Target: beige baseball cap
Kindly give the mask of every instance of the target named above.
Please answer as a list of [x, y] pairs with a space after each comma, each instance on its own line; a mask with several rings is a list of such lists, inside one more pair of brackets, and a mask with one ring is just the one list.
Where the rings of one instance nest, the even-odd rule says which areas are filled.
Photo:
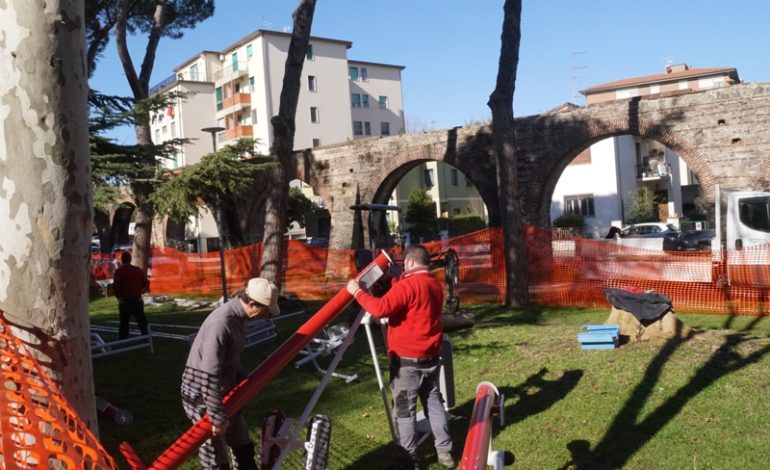
[[272, 282], [262, 278], [253, 278], [248, 281], [245, 292], [247, 296], [255, 301], [268, 307], [271, 315], [277, 315], [281, 312], [277, 304], [279, 291], [277, 286]]

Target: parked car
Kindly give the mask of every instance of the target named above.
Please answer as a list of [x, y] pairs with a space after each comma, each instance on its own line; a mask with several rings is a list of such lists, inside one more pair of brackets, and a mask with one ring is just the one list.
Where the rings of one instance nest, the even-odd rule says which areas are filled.
[[669, 251], [710, 251], [711, 247], [711, 241], [715, 236], [715, 231], [711, 229], [703, 230], [691, 230], [679, 232], [677, 234], [669, 235], [664, 238], [664, 250]]
[[679, 233], [679, 228], [672, 224], [658, 223], [640, 223], [627, 226], [622, 229], [620, 233], [620, 238], [662, 238], [675, 233]]

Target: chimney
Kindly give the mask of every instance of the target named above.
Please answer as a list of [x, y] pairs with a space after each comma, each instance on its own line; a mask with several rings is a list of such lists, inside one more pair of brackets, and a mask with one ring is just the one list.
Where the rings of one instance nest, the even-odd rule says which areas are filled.
[[689, 66], [686, 64], [672, 64], [670, 65], [666, 65], [665, 72], [667, 73], [680, 72], [684, 71], [689, 70]]

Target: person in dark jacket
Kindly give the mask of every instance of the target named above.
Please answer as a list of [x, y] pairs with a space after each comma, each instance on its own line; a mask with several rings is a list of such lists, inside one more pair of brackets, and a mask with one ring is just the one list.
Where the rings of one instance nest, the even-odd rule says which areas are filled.
[[363, 308], [373, 316], [379, 318], [388, 317], [387, 339], [394, 406], [400, 444], [417, 464], [416, 423], [416, 404], [418, 396], [429, 419], [439, 463], [448, 468], [454, 468], [455, 464], [451, 454], [452, 441], [448, 431], [447, 417], [443, 406], [444, 400], [440, 390], [439, 377], [441, 363], [440, 356], [443, 335], [442, 312], [444, 301], [443, 287], [432, 276], [429, 269], [430, 257], [428, 252], [422, 245], [414, 245], [406, 250], [404, 261], [404, 272], [400, 279], [394, 281], [389, 291], [379, 298], [363, 290], [357, 281], [351, 280], [347, 286], [347, 290]]
[[202, 445], [199, 450], [201, 465], [206, 469], [228, 469], [228, 446], [232, 451], [237, 470], [256, 469], [254, 445], [250, 438], [245, 420], [240, 412], [228, 417], [223, 404], [223, 397], [245, 377], [240, 361], [246, 338], [247, 322], [252, 319], [278, 314], [278, 289], [273, 283], [261, 278], [253, 278], [248, 281], [244, 289], [233, 298], [213, 311], [204, 321], [195, 337], [183, 372], [181, 390], [183, 409], [194, 424], [207, 413], [212, 423], [212, 438]]
[[149, 281], [143, 270], [131, 264], [132, 256], [128, 251], [124, 251], [121, 256], [121, 265], [115, 272], [113, 276], [113, 292], [119, 303], [119, 339], [126, 339], [129, 334], [129, 320], [133, 316], [137, 323], [143, 336], [148, 334], [148, 323], [144, 311], [144, 303], [141, 295], [149, 288]]

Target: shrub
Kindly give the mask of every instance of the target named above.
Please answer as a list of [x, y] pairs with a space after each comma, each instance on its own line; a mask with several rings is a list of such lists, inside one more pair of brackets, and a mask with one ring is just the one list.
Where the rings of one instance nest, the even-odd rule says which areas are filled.
[[553, 226], [559, 228], [585, 227], [585, 219], [582, 214], [574, 213], [565, 213], [553, 221]]

